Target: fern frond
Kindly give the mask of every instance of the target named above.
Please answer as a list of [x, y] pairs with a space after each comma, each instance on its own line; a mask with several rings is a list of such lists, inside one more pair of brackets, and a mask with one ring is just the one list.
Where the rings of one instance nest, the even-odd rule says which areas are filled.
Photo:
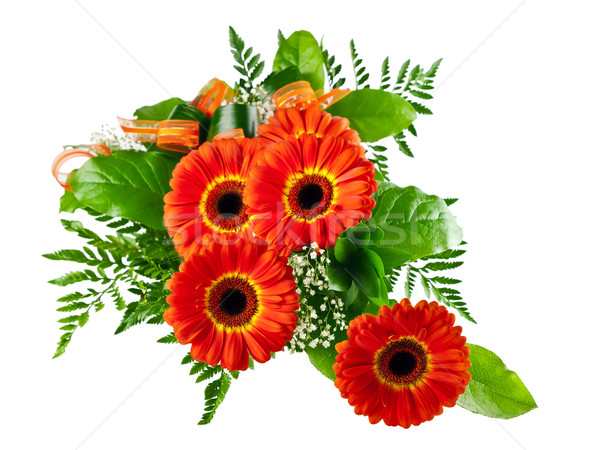
[[217, 409], [223, 401], [231, 385], [231, 376], [223, 371], [220, 378], [209, 383], [205, 390], [205, 411], [198, 425], [202, 425], [210, 423], [214, 417]]
[[389, 176], [389, 167], [387, 163], [389, 159], [384, 154], [386, 147], [378, 145], [370, 145], [369, 147], [372, 151], [370, 158], [375, 167], [377, 172], [381, 177], [384, 180], [390, 181]]
[[242, 78], [239, 83], [246, 91], [250, 91], [254, 86], [254, 82], [260, 75], [264, 69], [264, 61], [260, 61], [260, 54], [253, 54], [253, 48], [251, 47], [246, 48], [246, 45], [242, 38], [238, 35], [231, 25], [229, 28], [229, 36], [231, 51], [235, 62], [234, 69], [242, 75]]
[[339, 76], [342, 69], [341, 64], [335, 65], [335, 56], [329, 54], [328, 50], [325, 49], [323, 45], [323, 41], [321, 41], [320, 46], [326, 71], [328, 82], [330, 89], [336, 89], [341, 87], [346, 82], [345, 78]]
[[380, 90], [385, 90], [389, 89], [390, 85], [391, 76], [390, 74], [389, 57], [387, 57], [382, 61], [381, 73]]
[[405, 296], [410, 299], [414, 288], [417, 274], [412, 266], [408, 265], [407, 268], [405, 284]]
[[414, 155], [408, 144], [405, 139], [407, 139], [406, 138], [403, 132], [401, 132], [397, 134], [393, 136], [393, 137], [395, 141], [398, 145], [401, 152], [407, 156], [412, 157], [414, 157]]
[[363, 64], [363, 60], [359, 58], [353, 39], [350, 42], [350, 49], [352, 61], [354, 76], [357, 90], [359, 89], [368, 88], [369, 86], [367, 82], [369, 78], [369, 75], [366, 71], [366, 69]]

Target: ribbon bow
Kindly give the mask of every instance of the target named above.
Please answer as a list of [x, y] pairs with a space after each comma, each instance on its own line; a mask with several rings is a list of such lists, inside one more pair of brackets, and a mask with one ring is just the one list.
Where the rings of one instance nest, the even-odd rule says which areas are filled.
[[318, 104], [323, 109], [325, 109], [334, 103], [338, 101], [350, 93], [350, 89], [334, 89], [327, 93], [318, 96], [307, 81], [297, 81], [284, 86], [275, 92], [273, 96], [277, 109], [294, 108], [302, 110], [313, 104]]
[[85, 145], [77, 147], [71, 147], [67, 148], [56, 157], [52, 164], [52, 174], [60, 185], [66, 190], [71, 191], [69, 178], [72, 172], [61, 172], [60, 170], [66, 162], [74, 158], [82, 157], [91, 158], [101, 154], [107, 156], [111, 154], [110, 148], [102, 144], [95, 144], [91, 145]]
[[[131, 135], [134, 140], [141, 142], [154, 142], [158, 147], [169, 150], [186, 153], [200, 145], [200, 125], [198, 121], [190, 120], [169, 119], [160, 121], [144, 120], [131, 120], [118, 117], [119, 124], [124, 132]], [[229, 101], [233, 96], [233, 91], [224, 83], [216, 78], [212, 78], [200, 91], [196, 97], [189, 105], [210, 117], [219, 106], [225, 101]]]

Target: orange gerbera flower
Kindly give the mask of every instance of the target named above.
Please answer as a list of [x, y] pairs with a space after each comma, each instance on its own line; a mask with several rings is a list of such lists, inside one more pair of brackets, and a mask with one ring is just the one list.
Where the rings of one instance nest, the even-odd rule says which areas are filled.
[[234, 139], [220, 139], [209, 143], [205, 143], [197, 150], [186, 155], [174, 169], [170, 185], [173, 190], [165, 196], [164, 222], [179, 254], [185, 258], [199, 251], [207, 237], [211, 236], [218, 241], [235, 239], [241, 235], [250, 236], [252, 232], [248, 228], [250, 217], [243, 202], [243, 192], [248, 175], [248, 169], [258, 146], [257, 141], [250, 139], [244, 139], [239, 142]]
[[310, 242], [316, 242], [322, 248], [334, 245], [340, 233], [345, 229], [370, 218], [375, 202], [370, 196], [377, 189], [373, 164], [361, 155], [361, 147], [347, 143], [343, 138], [329, 136], [319, 139], [313, 134], [303, 134], [297, 138], [289, 136], [283, 141], [277, 142], [256, 156], [244, 196], [244, 200], [253, 216], [254, 232], [260, 237], [279, 247], [286, 247], [291, 250], [298, 250]]
[[274, 116], [270, 118], [268, 124], [260, 125], [257, 132], [258, 138], [262, 145], [268, 145], [274, 142], [285, 140], [287, 136], [293, 136], [297, 138], [303, 134], [312, 134], [319, 138], [326, 136], [342, 137], [348, 144], [360, 145], [361, 141], [358, 134], [355, 130], [349, 128], [349, 122], [346, 118], [335, 116], [321, 110], [319, 106], [313, 105], [303, 110], [299, 110], [295, 108], [288, 108], [277, 111]]
[[233, 245], [224, 245], [214, 242], [203, 248], [200, 254], [194, 254], [182, 264], [180, 271], [171, 278], [167, 287], [173, 292], [167, 298], [167, 303], [172, 306], [163, 314], [166, 322], [173, 326], [177, 340], [182, 344], [191, 343], [191, 355], [194, 359], [214, 366], [218, 364], [229, 370], [246, 370], [249, 364], [249, 354], [258, 362], [263, 363], [271, 359], [271, 352], [280, 351], [292, 337], [297, 321], [295, 311], [299, 308], [298, 297], [291, 267], [275, 250], [243, 240], [239, 240]]
[[336, 347], [338, 354], [333, 368], [337, 378], [335, 383], [342, 395], [355, 409], [355, 413], [368, 416], [371, 423], [378, 423], [382, 418], [387, 425], [407, 428], [429, 420], [442, 413], [444, 407], [453, 407], [472, 377], [467, 371], [470, 366], [469, 349], [465, 344], [467, 339], [461, 335], [462, 328], [454, 325], [455, 316], [436, 302], [421, 301], [413, 307], [407, 298], [392, 307], [382, 306], [377, 317], [369, 313], [359, 316], [350, 322], [348, 332], [349, 340], [338, 343]]

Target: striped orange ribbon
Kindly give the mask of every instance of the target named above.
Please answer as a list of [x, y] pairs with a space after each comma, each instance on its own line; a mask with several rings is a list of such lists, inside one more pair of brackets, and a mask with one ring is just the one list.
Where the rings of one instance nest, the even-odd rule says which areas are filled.
[[[160, 148], [178, 152], [187, 153], [199, 146], [199, 122], [191, 120], [180, 120], [170, 119], [159, 121], [125, 119], [118, 117], [119, 124], [124, 132], [128, 134], [135, 140], [139, 142], [154, 142]], [[214, 78], [204, 85], [195, 98], [189, 105], [196, 108], [210, 117], [218, 107], [232, 99], [235, 93], [223, 81]]]
[[244, 131], [242, 128], [238, 128], [234, 129], [222, 132], [214, 136], [213, 141], [213, 142], [219, 139], [233, 139], [240, 140], [245, 138]]
[[139, 142], [154, 142], [158, 147], [169, 150], [186, 153], [199, 146], [199, 122], [191, 120], [165, 120], [161, 121], [141, 120], [133, 120], [117, 117], [119, 124], [123, 131], [131, 136], [135, 140]]
[[210, 117], [218, 107], [224, 103], [222, 102], [228, 102], [233, 98], [234, 94], [233, 90], [229, 88], [226, 84], [217, 78], [213, 78], [201, 89], [195, 99], [189, 104], [192, 106], [205, 113]]
[[318, 96], [307, 81], [297, 81], [284, 86], [275, 92], [273, 96], [277, 109], [296, 108], [301, 110], [306, 108], [310, 105], [315, 104], [319, 105], [321, 109], [325, 109], [334, 103], [338, 101], [350, 93], [350, 89], [334, 89], [323, 95]]
[[92, 145], [85, 145], [77, 147], [71, 147], [67, 148], [56, 157], [52, 164], [52, 174], [60, 185], [66, 190], [71, 191], [70, 183], [69, 179], [72, 172], [61, 172], [60, 170], [66, 162], [72, 159], [80, 157], [92, 158], [98, 155], [103, 155], [107, 156], [111, 154], [110, 148], [102, 144], [94, 144]]

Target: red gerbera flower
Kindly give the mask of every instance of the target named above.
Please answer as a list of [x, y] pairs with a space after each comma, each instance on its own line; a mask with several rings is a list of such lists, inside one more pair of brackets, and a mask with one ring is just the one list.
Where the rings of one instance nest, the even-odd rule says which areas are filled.
[[191, 355], [194, 359], [214, 366], [218, 364], [229, 370], [246, 370], [249, 364], [249, 354], [258, 362], [263, 363], [271, 359], [271, 352], [280, 351], [292, 337], [297, 321], [295, 311], [299, 308], [298, 297], [291, 267], [287, 264], [287, 260], [274, 250], [240, 239], [233, 245], [222, 245], [214, 242], [203, 248], [200, 254], [193, 254], [167, 284], [172, 293], [167, 298], [167, 303], [172, 306], [163, 314], [166, 322], [173, 326], [177, 340], [182, 344], [192, 343]]
[[455, 316], [436, 302], [421, 301], [413, 308], [408, 298], [390, 308], [382, 305], [377, 316], [366, 314], [359, 316], [350, 322], [348, 332], [349, 340], [336, 344], [338, 354], [333, 368], [337, 378], [335, 382], [343, 398], [348, 399], [349, 404], [355, 407], [355, 413], [368, 416], [371, 423], [378, 423], [382, 418], [387, 425], [407, 428], [429, 420], [442, 413], [444, 407], [453, 407], [470, 380], [469, 348], [465, 344], [467, 339], [461, 335], [462, 328], [454, 325]]
[[165, 196], [164, 222], [179, 254], [185, 258], [199, 251], [207, 237], [211, 236], [218, 241], [232, 240], [243, 235], [250, 236], [251, 232], [248, 228], [250, 217], [243, 202], [243, 192], [248, 175], [248, 169], [258, 146], [256, 140], [246, 139], [239, 141], [232, 139], [220, 139], [209, 143], [205, 143], [197, 150], [191, 152], [183, 158], [174, 170], [170, 185], [173, 190]]
[[310, 242], [315, 242], [322, 248], [334, 245], [340, 233], [345, 229], [370, 218], [375, 202], [370, 196], [378, 188], [374, 178], [374, 165], [362, 156], [360, 146], [347, 143], [343, 138], [327, 136], [321, 139], [312, 134], [303, 134], [297, 139], [289, 135], [284, 141], [277, 142], [256, 156], [251, 171], [244, 197], [249, 213], [253, 215], [254, 233], [277, 246], [284, 246], [291, 250], [298, 250]]
[[319, 106], [313, 105], [303, 110], [299, 110], [295, 108], [288, 108], [277, 111], [274, 116], [269, 119], [269, 123], [260, 125], [257, 132], [258, 138], [262, 145], [268, 145], [274, 142], [280, 141], [291, 135], [297, 138], [303, 134], [312, 134], [319, 138], [326, 136], [342, 137], [348, 144], [360, 145], [361, 141], [358, 134], [355, 130], [349, 128], [349, 122], [346, 118], [335, 116], [321, 110]]

